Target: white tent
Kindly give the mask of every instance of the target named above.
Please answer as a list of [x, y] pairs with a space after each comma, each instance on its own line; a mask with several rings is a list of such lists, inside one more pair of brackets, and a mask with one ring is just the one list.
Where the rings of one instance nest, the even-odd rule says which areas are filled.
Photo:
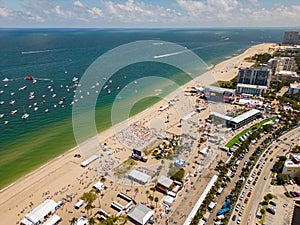
[[166, 196], [163, 202], [165, 204], [170, 207], [171, 207], [173, 203], [175, 200], [175, 198], [170, 196]]
[[129, 174], [128, 176], [130, 180], [131, 179], [137, 182], [142, 184], [146, 184], [151, 178], [152, 177], [144, 173], [137, 170], [132, 170]]
[[98, 181], [98, 182], [93, 185], [93, 189], [94, 188], [100, 191], [101, 190], [103, 190], [101, 189], [105, 186], [104, 185], [103, 183]]
[[25, 216], [26, 219], [34, 224], [37, 224], [42, 222], [46, 216], [47, 216], [55, 211], [57, 204], [55, 201], [48, 199], [47, 198], [44, 202], [35, 208], [29, 213]]
[[127, 215], [133, 220], [137, 222], [138, 224], [142, 225], [146, 224], [153, 215], [154, 213], [155, 212], [146, 206], [140, 203], [135, 206], [135, 207], [131, 209]]
[[60, 217], [56, 214], [54, 214], [51, 218], [46, 221], [43, 225], [54, 225], [58, 223], [61, 219], [61, 217]]

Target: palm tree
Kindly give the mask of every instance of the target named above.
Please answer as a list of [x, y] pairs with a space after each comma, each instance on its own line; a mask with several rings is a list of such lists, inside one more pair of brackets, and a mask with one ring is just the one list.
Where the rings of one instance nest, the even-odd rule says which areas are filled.
[[151, 206], [154, 198], [153, 197], [153, 196], [150, 195], [148, 198], [149, 198], [151, 202]]
[[139, 191], [138, 187], [137, 189], [136, 187], [134, 190], [135, 194], [134, 195], [134, 201], [137, 194]]
[[88, 202], [85, 207], [85, 208], [87, 214], [87, 218], [89, 215], [89, 213], [92, 208], [92, 203]]
[[77, 222], [77, 218], [73, 217], [69, 222], [70, 222], [70, 225], [75, 225]]
[[95, 189], [95, 192], [97, 195], [99, 206], [100, 209], [101, 207], [100, 199], [101, 191], [102, 190], [96, 189]]
[[145, 194], [146, 192], [146, 197], [147, 203], [148, 205], [148, 199], [150, 192], [151, 191], [147, 190], [146, 190]]
[[154, 200], [156, 203], [156, 207], [157, 209], [157, 204], [159, 200], [159, 198], [157, 197], [155, 197]]
[[88, 224], [91, 225], [95, 225], [96, 223], [96, 219], [92, 217], [88, 218]]

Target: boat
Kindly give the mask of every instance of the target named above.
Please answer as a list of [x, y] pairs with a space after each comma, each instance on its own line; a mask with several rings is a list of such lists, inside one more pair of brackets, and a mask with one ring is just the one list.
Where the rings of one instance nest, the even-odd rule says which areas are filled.
[[34, 95], [30, 95], [29, 98], [30, 100], [34, 98], [35, 96]]
[[46, 114], [49, 110], [47, 109], [45, 109]]
[[12, 102], [11, 100], [9, 104], [11, 105], [14, 105], [15, 101], [16, 100], [12, 100]]
[[33, 80], [33, 77], [31, 76], [25, 76], [25, 80]]
[[0, 114], [0, 119], [2, 119], [3, 118], [5, 114]]
[[8, 84], [5, 84], [4, 87], [8, 87]]
[[77, 77], [73, 77], [72, 81], [75, 83], [78, 82], [78, 78]]
[[7, 77], [2, 80], [4, 82], [8, 82], [9, 80]]
[[28, 87], [26, 86], [22, 86], [24, 87], [20, 87], [19, 90], [20, 91], [22, 91], [26, 89]]
[[14, 92], [11, 92], [10, 95], [13, 96], [14, 94]]
[[52, 98], [56, 97], [56, 94], [54, 94], [53, 93]]
[[36, 79], [33, 79], [33, 84], [34, 84], [38, 81]]
[[0, 105], [2, 105], [6, 103], [4, 101], [0, 101]]
[[38, 107], [36, 107], [35, 106], [34, 111], [37, 111], [38, 109]]
[[0, 94], [4, 93], [4, 91], [2, 90], [0, 90]]
[[17, 112], [17, 110], [13, 110], [12, 112], [11, 110], [11, 115], [15, 115]]
[[10, 121], [4, 121], [4, 125], [7, 125], [9, 122]]
[[24, 113], [26, 114], [23, 114], [21, 118], [24, 120], [28, 119], [29, 115], [30, 114]]

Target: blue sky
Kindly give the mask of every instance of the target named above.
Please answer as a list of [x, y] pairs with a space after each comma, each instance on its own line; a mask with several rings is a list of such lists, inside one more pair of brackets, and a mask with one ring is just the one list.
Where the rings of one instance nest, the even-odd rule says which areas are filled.
[[93, 27], [97, 28], [124, 27], [229, 27], [296, 27], [300, 26], [300, 0], [194, 0], [0, 0], [0, 27]]

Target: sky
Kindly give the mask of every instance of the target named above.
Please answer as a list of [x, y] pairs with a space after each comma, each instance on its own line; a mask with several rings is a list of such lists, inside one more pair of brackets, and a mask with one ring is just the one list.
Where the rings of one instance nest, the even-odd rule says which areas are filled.
[[38, 27], [47, 28], [53, 27], [60, 28], [137, 28], [162, 28], [166, 27], [170, 28], [209, 27], [300, 27], [300, 0], [0, 0], [0, 28], [5, 28], [9, 27], [14, 28]]

